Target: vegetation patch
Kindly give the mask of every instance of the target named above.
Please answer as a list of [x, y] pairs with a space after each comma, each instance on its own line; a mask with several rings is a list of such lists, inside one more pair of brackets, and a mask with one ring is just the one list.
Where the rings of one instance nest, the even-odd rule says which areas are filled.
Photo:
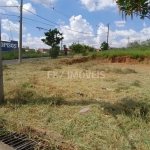
[[44, 66], [43, 68], [42, 66], [40, 70], [43, 71], [52, 71], [54, 69], [50, 66]]
[[117, 115], [122, 114], [126, 116], [131, 117], [133, 120], [135, 116], [136, 117], [139, 117], [146, 121], [148, 123], [150, 120], [150, 105], [147, 103], [142, 101], [136, 100], [135, 99], [137, 98], [124, 97], [126, 98], [124, 98], [113, 104], [108, 102], [102, 102], [102, 106], [103, 106], [105, 111], [107, 112], [105, 113], [109, 113], [115, 117], [117, 117]]
[[131, 83], [131, 86], [140, 87], [141, 87], [141, 82], [139, 80], [135, 80], [135, 81]]
[[19, 86], [15, 88], [7, 94], [10, 96], [7, 98], [6, 99], [6, 103], [9, 103], [17, 105], [21, 105], [38, 104], [46, 104], [53, 105], [57, 106], [55, 105], [60, 105], [64, 102], [64, 98], [62, 96], [58, 95], [54, 95], [47, 97], [49, 96], [43, 97], [45, 96], [41, 95], [35, 91], [30, 88], [26, 88], [29, 86], [29, 83], [23, 83], [21, 87]]
[[126, 68], [127, 69], [115, 68], [111, 71], [118, 74], [124, 74], [137, 73], [134, 69]]
[[115, 91], [118, 92], [120, 92], [122, 90], [126, 90], [130, 89], [130, 85], [129, 85], [125, 83], [118, 83], [117, 87]]
[[9, 69], [8, 65], [4, 64], [2, 65], [3, 71], [7, 69]]
[[[4, 125], [6, 130], [15, 132], [20, 131], [26, 127], [31, 127], [34, 131], [35, 135], [36, 136], [40, 135], [34, 129], [39, 129], [40, 133], [44, 130], [52, 132], [63, 136], [63, 140], [69, 142], [65, 143], [66, 147], [61, 147], [62, 142], [52, 141], [53, 145], [64, 150], [68, 148], [69, 143], [76, 149], [86, 150], [113, 149], [119, 150], [126, 149], [140, 149], [149, 150], [149, 142], [150, 110], [149, 95], [150, 84], [148, 84], [150, 71], [149, 70], [149, 64], [135, 64], [105, 63], [101, 63], [97, 59], [79, 63], [74, 63], [71, 65], [66, 65], [66, 63], [61, 63], [62, 58], [60, 59], [49, 59], [42, 61], [35, 61], [24, 63], [20, 65], [11, 64], [11, 69], [4, 70], [4, 80], [5, 100], [5, 104], [0, 105], [0, 124]], [[67, 72], [83, 72], [88, 69], [89, 72], [99, 72], [104, 71], [105, 78], [98, 77], [82, 78], [75, 76], [71, 79]], [[47, 72], [39, 70], [45, 66], [51, 66], [56, 73], [55, 76], [47, 76]], [[88, 107], [88, 111], [80, 114], [81, 110], [86, 110]], [[51, 143], [51, 138], [47, 137], [46, 140]], [[57, 70], [56, 66], [59, 66], [63, 69]], [[26, 130], [30, 136], [33, 132]], [[46, 135], [42, 135], [41, 138], [45, 139]], [[113, 72], [115, 67], [117, 73]], [[61, 137], [56, 139], [61, 141]], [[11, 77], [11, 81], [7, 79]]]
[[[31, 51], [27, 52], [23, 51], [23, 58], [32, 58], [43, 57], [47, 57], [50, 55], [48, 54], [41, 53], [39, 52]], [[18, 51], [12, 51], [8, 52], [2, 53], [2, 60], [9, 60], [14, 59], [18, 59]]]

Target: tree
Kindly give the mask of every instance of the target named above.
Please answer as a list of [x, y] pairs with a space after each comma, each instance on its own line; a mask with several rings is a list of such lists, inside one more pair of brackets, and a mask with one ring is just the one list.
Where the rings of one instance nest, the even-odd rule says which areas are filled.
[[67, 48], [66, 45], [63, 45], [63, 49], [65, 50]]
[[141, 44], [137, 41], [132, 42], [128, 43], [127, 47], [132, 48], [139, 47], [140, 45]]
[[59, 46], [53, 46], [49, 53], [50, 53], [50, 55], [53, 59], [57, 58], [59, 54], [60, 48]]
[[76, 53], [85, 53], [85, 46], [80, 44], [77, 44], [73, 43], [70, 47], [72, 50], [73, 51]]
[[124, 16], [126, 17], [127, 15], [131, 16], [132, 19], [133, 17], [133, 15], [140, 16], [141, 19], [144, 19], [146, 16], [149, 20], [150, 18], [150, 1], [148, 0], [116, 0], [116, 2], [119, 7], [119, 11], [121, 11], [123, 16], [124, 18]]
[[[60, 43], [63, 39], [62, 33], [60, 33], [56, 28], [52, 30], [51, 29], [47, 32], [45, 32], [46, 39], [45, 37], [45, 39], [41, 39], [44, 43], [52, 47], [52, 49], [50, 51], [50, 56], [53, 58], [57, 58], [59, 53], [58, 49], [61, 49], [59, 48], [58, 48], [58, 44], [60, 44]], [[58, 51], [56, 52], [51, 52], [53, 51]]]
[[106, 44], [105, 40], [101, 45], [100, 49], [101, 48], [103, 50], [108, 50], [109, 46], [107, 42]]

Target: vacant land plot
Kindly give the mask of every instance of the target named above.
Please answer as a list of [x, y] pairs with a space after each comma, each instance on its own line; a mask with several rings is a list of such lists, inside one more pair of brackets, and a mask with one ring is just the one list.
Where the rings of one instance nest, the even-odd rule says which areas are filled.
[[[150, 99], [150, 68], [149, 64], [145, 64], [101, 63], [97, 60], [93, 60], [81, 63], [67, 64], [61, 59], [54, 60], [36, 61], [20, 64], [4, 66], [4, 80], [6, 104], [0, 107], [0, 116], [1, 120], [5, 120], [8, 124], [4, 123], [5, 128], [12, 131], [19, 131], [25, 127], [33, 127], [49, 131], [53, 131], [63, 136], [65, 140], [70, 142], [74, 147], [74, 149], [89, 150], [128, 150], [132, 149], [143, 150], [150, 150]], [[86, 112], [78, 112], [86, 107]]]

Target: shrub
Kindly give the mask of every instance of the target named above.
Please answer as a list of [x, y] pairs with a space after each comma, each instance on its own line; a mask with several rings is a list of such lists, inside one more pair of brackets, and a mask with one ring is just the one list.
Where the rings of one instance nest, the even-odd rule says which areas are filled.
[[50, 50], [50, 54], [51, 58], [56, 59], [57, 58], [59, 54], [60, 48], [59, 46], [55, 46], [51, 48], [53, 49]]
[[74, 43], [69, 47], [71, 48], [73, 52], [78, 53], [85, 53], [85, 46], [80, 44], [76, 44]]
[[102, 43], [100, 48], [103, 50], [108, 50], [109, 46], [108, 43], [104, 42]]

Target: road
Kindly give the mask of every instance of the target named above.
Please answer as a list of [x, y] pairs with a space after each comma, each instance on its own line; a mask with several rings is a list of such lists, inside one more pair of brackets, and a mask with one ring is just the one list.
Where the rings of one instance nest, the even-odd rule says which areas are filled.
[[[36, 60], [43, 60], [51, 58], [49, 57], [39, 57], [37, 58], [30, 58], [22, 59], [22, 62], [26, 62]], [[5, 64], [14, 64], [18, 63], [18, 59], [14, 59], [12, 60], [3, 60], [2, 63]]]

